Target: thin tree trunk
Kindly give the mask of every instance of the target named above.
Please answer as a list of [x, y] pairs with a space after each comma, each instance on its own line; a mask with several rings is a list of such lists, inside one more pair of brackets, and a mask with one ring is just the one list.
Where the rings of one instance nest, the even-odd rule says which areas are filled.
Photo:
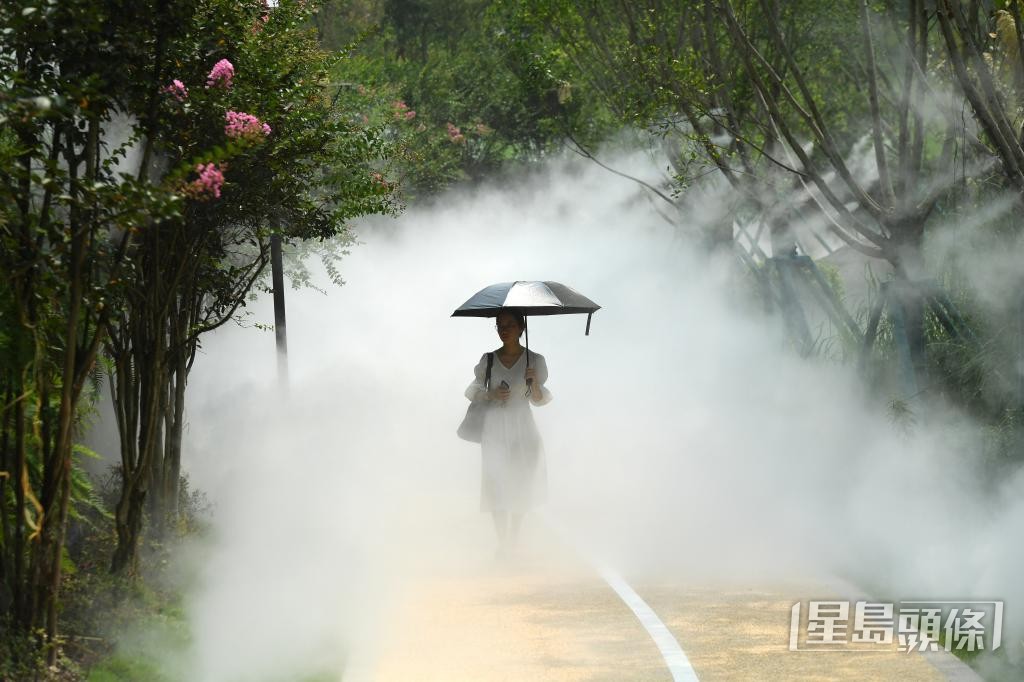
[[925, 313], [926, 309], [924, 300], [926, 292], [921, 289], [924, 269], [921, 252], [924, 233], [924, 218], [918, 217], [906, 221], [893, 229], [899, 236], [899, 245], [892, 253], [890, 260], [894, 267], [894, 274], [897, 284], [895, 291], [898, 302], [903, 312], [905, 330], [914, 374], [918, 387], [926, 386], [928, 373], [926, 352]]
[[[15, 441], [14, 445], [15, 465], [13, 470], [16, 511], [14, 541], [14, 583], [17, 588], [14, 594], [14, 609], [19, 623], [27, 629], [32, 619], [29, 609], [29, 595], [26, 583], [25, 512], [26, 499], [25, 494], [25, 485], [27, 481], [27, 460], [25, 418], [25, 400], [18, 400], [15, 406]], [[19, 381], [19, 389], [24, 388]]]
[[970, 36], [964, 35], [966, 28], [951, 0], [940, 0], [940, 6], [936, 14], [957, 79], [990, 143], [1001, 160], [1007, 180], [1019, 191], [1024, 191], [1024, 154], [1018, 141], [1018, 137], [1005, 121], [1005, 115], [993, 94], [983, 84], [980, 90], [968, 67], [972, 66], [977, 70], [987, 70], [984, 60], [972, 53], [974, 49]]
[[13, 536], [13, 532], [8, 504], [8, 486], [16, 485], [18, 478], [11, 478], [14, 471], [14, 460], [11, 438], [13, 429], [9, 418], [14, 415], [13, 403], [16, 394], [12, 377], [5, 376], [3, 409], [0, 413], [0, 473], [0, 529], [5, 542], [0, 549], [0, 609], [10, 612], [13, 606], [13, 596], [18, 588], [14, 581], [14, 561], [8, 544]]
[[149, 305], [149, 319], [139, 326], [141, 336], [132, 340], [139, 400], [139, 432], [132, 436], [138, 439], [137, 459], [133, 468], [124, 471], [122, 493], [115, 512], [115, 523], [118, 541], [111, 563], [111, 572], [118, 573], [135, 570], [137, 559], [137, 548], [141, 533], [147, 496], [150, 490], [154, 460], [162, 432], [163, 408], [166, 383], [165, 354], [165, 316], [153, 312], [155, 306]]
[[180, 512], [178, 504], [181, 469], [181, 454], [184, 417], [185, 396], [187, 381], [187, 351], [182, 345], [176, 352], [174, 372], [172, 409], [170, 413], [172, 418], [167, 440], [167, 453], [165, 457], [165, 470], [164, 479], [166, 483], [164, 494], [167, 517], [174, 523], [178, 521]]
[[[40, 546], [41, 559], [44, 565], [37, 604], [45, 614], [46, 639], [50, 646], [47, 653], [48, 665], [56, 664], [57, 604], [60, 584], [63, 544], [70, 494], [73, 421], [78, 396], [76, 392], [78, 372], [82, 369], [78, 354], [79, 329], [82, 324], [83, 273], [89, 231], [78, 222], [83, 218], [73, 207], [70, 220], [71, 243], [67, 317], [60, 398], [57, 420], [57, 431], [52, 453], [44, 461], [44, 474], [43, 487], [45, 515], [43, 521]], [[69, 144], [69, 157], [74, 157], [74, 148]], [[69, 166], [78, 158], [68, 158]]]

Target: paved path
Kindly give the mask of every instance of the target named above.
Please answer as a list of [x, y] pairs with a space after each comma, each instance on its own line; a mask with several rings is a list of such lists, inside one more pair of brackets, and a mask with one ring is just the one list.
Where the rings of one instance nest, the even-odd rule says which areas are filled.
[[[564, 544], [551, 552], [551, 544], [543, 554], [534, 549], [512, 562], [493, 561], [468, 575], [435, 578], [413, 586], [388, 618], [388, 639], [370, 660], [362, 660], [345, 674], [344, 682], [492, 682], [587, 682], [673, 681], [669, 666], [648, 630], [593, 566]], [[790, 609], [796, 601], [830, 596], [819, 587], [693, 585], [682, 580], [634, 580], [628, 581], [680, 644], [697, 678], [703, 682], [722, 680], [898, 680], [908, 682], [957, 678], [963, 667], [944, 653], [939, 660], [952, 664], [946, 674], [920, 655], [889, 650], [865, 653], [789, 652]], [[834, 594], [835, 599], [851, 599], [851, 595]]]

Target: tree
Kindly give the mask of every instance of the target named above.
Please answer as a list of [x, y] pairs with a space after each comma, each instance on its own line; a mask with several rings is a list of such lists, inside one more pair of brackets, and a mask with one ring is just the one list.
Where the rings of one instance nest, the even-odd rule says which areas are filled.
[[[0, 293], [4, 333], [0, 335], [2, 418], [0, 422], [0, 575], [6, 620], [21, 634], [40, 632], [51, 664], [55, 659], [64, 535], [72, 496], [74, 439], [81, 398], [104, 344], [115, 360], [114, 383], [122, 431], [124, 492], [116, 513], [120, 547], [112, 565], [119, 569], [131, 565], [147, 491], [158, 490], [157, 501], [176, 496], [184, 386], [200, 333], [230, 319], [266, 261], [266, 241], [275, 230], [288, 240], [325, 239], [341, 232], [350, 217], [390, 208], [389, 189], [375, 175], [383, 148], [374, 133], [335, 107], [326, 89], [329, 58], [318, 50], [309, 28], [310, 3], [294, 1], [267, 17], [263, 4], [205, 0], [134, 2], [88, 0], [43, 4], [15, 0], [0, 7], [0, 167], [0, 264], [7, 275]], [[216, 59], [232, 51], [242, 71]]]
[[[932, 60], [937, 45], [932, 14], [923, 1], [848, 4], [824, 10], [819, 3], [778, 3], [773, 0], [697, 0], [681, 3], [650, 2], [642, 8], [626, 3], [596, 1], [578, 3], [527, 0], [524, 4], [538, 25], [545, 25], [572, 58], [578, 73], [600, 91], [622, 120], [664, 129], [678, 177], [685, 182], [689, 152], [717, 171], [741, 197], [736, 218], [745, 223], [753, 215], [768, 222], [775, 246], [787, 249], [789, 225], [807, 214], [856, 252], [891, 263], [895, 270], [915, 368], [924, 372], [924, 318], [918, 281], [925, 277], [921, 247], [928, 219], [953, 186], [953, 154], [985, 157], [984, 150], [955, 115], [957, 99], [938, 96], [950, 73]], [[853, 164], [858, 149], [869, 149], [872, 164]], [[727, 242], [732, 236], [731, 218], [714, 242]]]
[[[910, 354], [917, 376], [925, 375], [925, 297], [929, 294], [920, 283], [926, 276], [922, 248], [928, 218], [954, 185], [953, 162], [955, 153], [967, 154], [978, 147], [961, 148], [959, 140], [973, 138], [956, 116], [956, 98], [941, 100], [934, 85], [942, 73], [931, 70], [929, 61], [936, 47], [929, 8], [923, 0], [882, 4], [879, 12], [866, 0], [859, 3], [859, 54], [855, 73], [863, 83], [870, 117], [865, 131], [875, 158], [873, 171], [868, 177], [857, 177], [824, 112], [824, 85], [811, 80], [786, 34], [779, 8], [773, 0], [760, 0], [757, 22], [741, 21], [731, 0], [719, 0], [718, 5], [730, 32], [732, 47], [743, 56], [745, 71], [765, 107], [769, 124], [779, 131], [788, 151], [798, 160], [794, 168], [825, 200], [832, 232], [863, 254], [885, 259], [893, 266], [896, 279], [895, 291], [905, 325]], [[784, 70], [775, 69], [764, 58], [755, 35], [764, 32], [763, 42], [783, 55]], [[817, 155], [806, 152], [802, 144], [813, 140]], [[834, 174], [839, 180], [830, 183], [828, 176]]]
[[[176, 215], [178, 201], [124, 164], [127, 146], [104, 138], [123, 108], [157, 100], [157, 92], [140, 87], [166, 59], [166, 29], [183, 5], [171, 9], [166, 2], [104, 3], [83, 1], [44, 5], [15, 1], [0, 6], [0, 66], [7, 75], [0, 86], [0, 252], [6, 279], [0, 295], [8, 332], [4, 349], [2, 469], [10, 475], [2, 479], [3, 521], [3, 581], [9, 598], [7, 619], [22, 633], [43, 632], [51, 664], [54, 660], [64, 532], [69, 511], [77, 403], [96, 363], [111, 311], [117, 307], [116, 284], [128, 265], [131, 242], [141, 227]], [[141, 120], [130, 132], [137, 136], [145, 125]]]
[[[132, 568], [147, 506], [156, 536], [175, 520], [180, 463], [185, 386], [201, 335], [229, 321], [244, 303], [268, 261], [270, 235], [279, 234], [286, 240], [327, 239], [342, 235], [351, 216], [390, 210], [389, 187], [371, 164], [380, 160], [384, 148], [373, 131], [353, 123], [354, 116], [339, 106], [324, 86], [336, 57], [320, 50], [308, 22], [313, 9], [311, 3], [285, 2], [269, 14], [262, 4], [216, 0], [200, 3], [189, 37], [187, 61], [164, 78], [168, 84], [154, 136], [163, 167], [194, 167], [200, 177], [179, 186], [187, 199], [181, 219], [147, 231], [133, 253], [137, 266], [126, 283], [125, 307], [111, 319], [109, 351], [116, 367], [112, 390], [121, 437], [123, 489], [115, 517], [119, 543], [110, 567], [116, 572]], [[204, 175], [217, 185], [213, 192]]]
[[[732, 245], [733, 217], [743, 222], [762, 220], [767, 222], [778, 253], [792, 248], [793, 238], [787, 226], [795, 209], [792, 198], [795, 182], [788, 174], [778, 131], [767, 122], [764, 108], [746, 76], [742, 54], [730, 48], [728, 29], [714, 3], [702, 1], [675, 3], [651, 2], [642, 8], [628, 3], [608, 2], [573, 3], [531, 0], [521, 3], [523, 19], [537, 30], [550, 32], [566, 59], [549, 62], [575, 90], [585, 86], [617, 116], [621, 124], [649, 130], [663, 139], [662, 148], [671, 163], [677, 188], [699, 189], [709, 183], [698, 181], [714, 171], [739, 197], [732, 214], [719, 221], [705, 237], [710, 245]], [[800, 59], [818, 75], [835, 70], [848, 21], [840, 14], [823, 26], [809, 17], [811, 4], [789, 2], [784, 9], [789, 40], [800, 47]], [[768, 63], [783, 71], [779, 51], [767, 48], [763, 53]], [[674, 200], [677, 205], [690, 199], [683, 191]], [[831, 95], [846, 93], [834, 82]], [[851, 107], [844, 103], [840, 112], [848, 113]]]
[[1004, 3], [1005, 8], [997, 10], [990, 17], [986, 15], [986, 3], [975, 2], [969, 3], [940, 0], [935, 13], [959, 88], [969, 103], [974, 116], [984, 133], [983, 139], [1000, 162], [1006, 183], [1018, 193], [1024, 192], [1024, 129], [1020, 127], [1019, 112], [1024, 100], [1024, 53], [1020, 31], [1021, 17], [1019, 1], [1011, 0]]
[[577, 132], [599, 122], [589, 119], [595, 110], [586, 107], [587, 99], [553, 78], [533, 56], [555, 48], [544, 32], [535, 32], [519, 20], [509, 3], [492, 0], [460, 0], [453, 2], [432, 0], [329, 3], [317, 17], [318, 30], [334, 46], [352, 57], [339, 63], [333, 78], [344, 86], [342, 93], [373, 122], [384, 125], [397, 150], [394, 178], [409, 198], [429, 197], [456, 183], [477, 182], [515, 166], [544, 158], [552, 149], [561, 150], [567, 121], [578, 121]]

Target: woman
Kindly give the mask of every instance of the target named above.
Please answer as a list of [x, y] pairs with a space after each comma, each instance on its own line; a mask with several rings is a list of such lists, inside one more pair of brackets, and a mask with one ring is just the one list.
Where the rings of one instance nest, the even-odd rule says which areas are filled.
[[475, 381], [466, 389], [466, 396], [472, 401], [489, 401], [490, 409], [486, 410], [482, 434], [482, 469], [481, 510], [492, 512], [499, 543], [498, 556], [505, 555], [515, 547], [523, 514], [546, 497], [546, 471], [541, 440], [529, 405], [543, 405], [551, 401], [551, 394], [544, 385], [548, 376], [545, 357], [523, 348], [519, 340], [525, 329], [525, 320], [521, 314], [503, 310], [496, 319], [496, 327], [503, 347], [493, 352], [489, 390], [485, 388], [489, 352], [484, 354], [475, 368]]

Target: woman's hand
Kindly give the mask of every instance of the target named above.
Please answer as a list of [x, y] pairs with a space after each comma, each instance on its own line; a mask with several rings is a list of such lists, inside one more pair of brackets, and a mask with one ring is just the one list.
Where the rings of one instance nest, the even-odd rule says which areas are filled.
[[537, 370], [533, 367], [526, 368], [525, 376], [529, 387], [528, 392], [530, 402], [537, 405], [541, 404], [543, 397], [543, 391], [537, 381]]
[[506, 387], [499, 387], [488, 392], [487, 396], [489, 400], [506, 401], [511, 395], [511, 389]]

